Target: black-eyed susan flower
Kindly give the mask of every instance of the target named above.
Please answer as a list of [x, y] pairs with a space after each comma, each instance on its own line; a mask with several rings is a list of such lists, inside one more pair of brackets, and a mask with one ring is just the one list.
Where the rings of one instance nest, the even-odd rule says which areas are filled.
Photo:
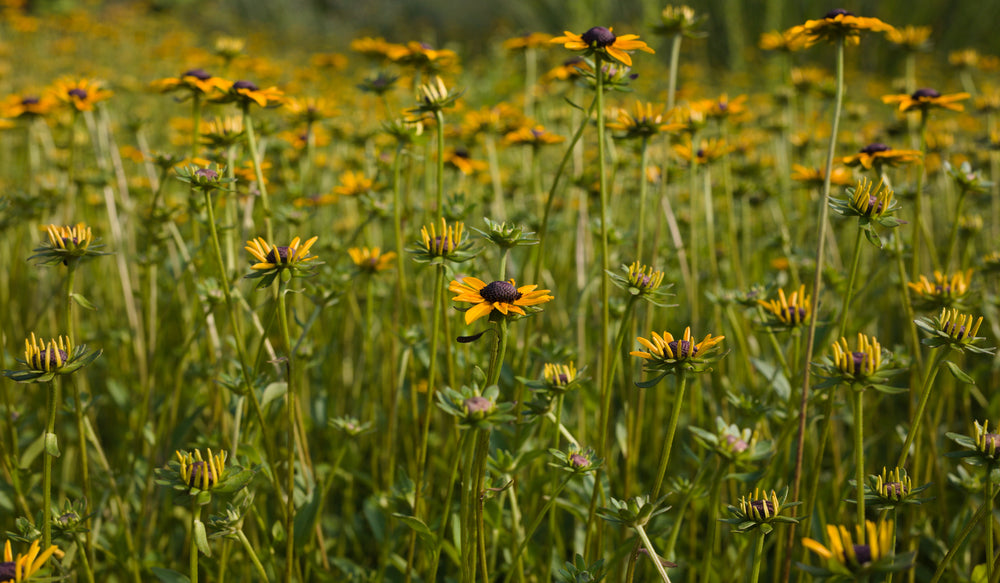
[[975, 69], [979, 65], [980, 57], [979, 53], [975, 49], [967, 48], [965, 49], [951, 51], [948, 56], [948, 61], [951, 65], [961, 69]]
[[77, 111], [92, 111], [97, 103], [108, 99], [114, 94], [110, 91], [105, 89], [103, 82], [92, 79], [83, 79], [75, 80], [66, 78], [56, 81], [50, 90], [53, 97], [60, 102], [65, 104]]
[[857, 16], [853, 13], [844, 9], [835, 9], [828, 12], [823, 18], [815, 20], [808, 20], [805, 24], [792, 27], [788, 32], [791, 37], [801, 37], [809, 47], [821, 41], [834, 42], [842, 40], [848, 45], [856, 45], [860, 43], [860, 36], [862, 32], [887, 32], [894, 30], [892, 26], [876, 18]]
[[682, 130], [686, 126], [682, 123], [670, 121], [665, 111], [665, 105], [650, 102], [644, 103], [637, 99], [631, 111], [625, 108], [619, 109], [617, 115], [617, 121], [611, 121], [606, 124], [608, 128], [622, 133], [614, 137], [621, 139], [650, 138], [656, 134]]
[[676, 338], [669, 332], [665, 331], [661, 334], [653, 331], [650, 340], [639, 336], [635, 340], [648, 350], [631, 351], [629, 355], [644, 359], [644, 371], [656, 374], [653, 379], [637, 384], [641, 389], [653, 386], [666, 375], [690, 372], [702, 372], [710, 370], [710, 365], [723, 355], [714, 354], [725, 337], [708, 334], [698, 343], [692, 337], [690, 327], [686, 327], [682, 337]]
[[929, 41], [932, 30], [930, 26], [918, 26], [908, 25], [903, 27], [899, 27], [887, 32], [886, 37], [888, 41], [910, 52], [919, 52], [928, 50], [931, 46]]
[[775, 51], [788, 53], [797, 51], [806, 47], [806, 42], [803, 37], [788, 30], [784, 31], [774, 31], [762, 33], [758, 42], [758, 46], [761, 50], [768, 51]]
[[934, 282], [930, 281], [925, 275], [921, 275], [917, 282], [908, 282], [907, 285], [913, 293], [915, 300], [921, 307], [935, 309], [939, 307], [961, 307], [969, 292], [973, 272], [971, 268], [964, 271], [957, 271], [949, 275], [935, 269], [933, 276]]
[[980, 316], [977, 320], [972, 315], [961, 313], [953, 308], [942, 308], [941, 313], [936, 317], [920, 317], [914, 321], [917, 326], [930, 336], [923, 339], [922, 343], [934, 348], [946, 345], [956, 350], [961, 351], [967, 350], [974, 353], [983, 354], [991, 354], [995, 351], [995, 347], [987, 347], [975, 346], [978, 342], [986, 339], [977, 335], [984, 318]]
[[895, 150], [884, 143], [873, 143], [866, 146], [854, 155], [841, 158], [840, 162], [851, 167], [860, 165], [867, 170], [874, 170], [879, 173], [884, 166], [896, 166], [920, 161], [922, 155], [919, 151], [911, 150]]
[[494, 221], [488, 218], [483, 218], [487, 229], [482, 229], [472, 228], [476, 232], [501, 250], [505, 250], [520, 246], [529, 246], [537, 244], [538, 240], [534, 232], [525, 230], [523, 226], [515, 223], [500, 222]]
[[3, 375], [17, 382], [49, 382], [57, 375], [65, 375], [70, 374], [91, 363], [101, 355], [101, 350], [88, 352], [86, 345], [74, 345], [70, 337], [62, 336], [50, 339], [47, 343], [44, 339], [38, 339], [33, 332], [25, 342], [24, 360], [18, 359], [18, 363], [25, 367], [17, 370], [4, 370]]
[[333, 188], [333, 193], [342, 196], [357, 196], [369, 193], [377, 187], [374, 179], [366, 177], [363, 172], [346, 171], [340, 175], [340, 181], [338, 185]]
[[178, 77], [166, 78], [154, 81], [150, 84], [152, 88], [163, 93], [186, 92], [189, 96], [194, 94], [209, 95], [219, 92], [226, 92], [233, 83], [225, 79], [213, 76], [205, 70], [200, 68], [196, 68], [181, 73]]
[[549, 131], [542, 125], [535, 125], [531, 127], [523, 126], [504, 135], [503, 141], [505, 145], [525, 145], [537, 148], [543, 146], [558, 144], [565, 141], [564, 137], [553, 133]]
[[452, 147], [446, 149], [443, 156], [444, 162], [446, 165], [457, 170], [467, 176], [479, 172], [484, 172], [490, 167], [486, 161], [473, 158], [468, 149], [460, 147]]
[[531, 48], [538, 48], [549, 45], [552, 38], [551, 34], [540, 32], [529, 32], [503, 41], [502, 45], [505, 50], [512, 51], [522, 51]]
[[3, 562], [0, 562], [0, 583], [18, 583], [31, 580], [33, 576], [42, 569], [46, 561], [54, 555], [59, 556], [63, 554], [54, 544], [43, 551], [40, 546], [40, 540], [32, 541], [26, 553], [18, 553], [15, 557], [13, 553], [10, 540], [5, 540]]
[[921, 492], [929, 488], [930, 482], [915, 488], [905, 469], [897, 467], [890, 470], [883, 468], [881, 474], [868, 476], [869, 483], [865, 488], [865, 501], [866, 507], [876, 510], [882, 510], [895, 509], [903, 506], [920, 504], [928, 500], [917, 497]]
[[[906, 570], [910, 567], [914, 553], [895, 555], [892, 548], [892, 522], [884, 521], [877, 523], [865, 521], [865, 532], [862, 536], [860, 525], [856, 529], [856, 537], [852, 537], [850, 532], [845, 526], [827, 525], [827, 546], [811, 538], [802, 538], [802, 545], [823, 559], [823, 567], [816, 567], [798, 564], [799, 568], [817, 577], [838, 577], [850, 580], [863, 581], [873, 574]], [[864, 544], [855, 544], [855, 540], [865, 540]]]
[[256, 262], [251, 265], [252, 272], [244, 277], [252, 279], [257, 278], [261, 279], [257, 286], [258, 289], [266, 287], [272, 283], [275, 277], [282, 274], [284, 282], [286, 272], [291, 277], [302, 275], [316, 265], [317, 256], [309, 255], [309, 250], [319, 237], [314, 236], [303, 243], [296, 237], [286, 246], [271, 245], [261, 237], [248, 241], [245, 248]]
[[349, 45], [350, 50], [372, 59], [381, 59], [388, 58], [388, 54], [392, 50], [393, 44], [388, 42], [383, 37], [362, 37], [351, 40]]
[[220, 103], [236, 103], [245, 108], [253, 104], [263, 107], [277, 107], [282, 105], [285, 100], [284, 93], [276, 87], [261, 88], [253, 82], [245, 80], [239, 80], [232, 83], [222, 94], [212, 98], [212, 101]]
[[413, 260], [423, 263], [439, 263], [445, 260], [459, 262], [466, 261], [474, 257], [477, 253], [472, 250], [472, 243], [465, 234], [464, 223], [456, 221], [449, 224], [443, 217], [437, 222], [421, 227], [421, 242], [414, 244], [407, 250], [413, 254]]
[[390, 252], [382, 253], [380, 247], [364, 247], [360, 248], [356, 247], [351, 247], [348, 252], [357, 270], [363, 273], [374, 274], [391, 268], [393, 260], [396, 258], [396, 252]]
[[898, 112], [926, 112], [932, 109], [946, 109], [958, 112], [964, 111], [964, 105], [956, 103], [970, 98], [970, 94], [965, 92], [944, 95], [932, 88], [919, 88], [911, 94], [899, 94], [881, 96], [882, 102], [888, 104], [898, 104]]
[[892, 189], [887, 187], [881, 179], [877, 185], [867, 178], [862, 177], [857, 183], [855, 187], [847, 189], [847, 196], [840, 198], [831, 197], [829, 206], [843, 216], [854, 216], [889, 227], [898, 226], [902, 222], [896, 219], [888, 220], [899, 207], [893, 197], [894, 193]]
[[600, 54], [616, 60], [630, 67], [632, 63], [630, 55], [627, 51], [640, 50], [651, 54], [656, 52], [643, 41], [638, 40], [639, 36], [632, 34], [617, 36], [613, 33], [613, 29], [598, 26], [590, 29], [582, 34], [565, 31], [563, 36], [552, 38], [549, 42], [561, 44], [567, 49], [577, 51], [586, 51], [587, 55]]
[[964, 448], [964, 451], [946, 453], [948, 457], [963, 459], [972, 465], [981, 466], [986, 465], [991, 470], [1000, 466], [1000, 433], [988, 429], [989, 421], [985, 420], [981, 425], [978, 421], [974, 421], [974, 429], [972, 437], [951, 432], [946, 433], [947, 437]]
[[498, 402], [499, 394], [499, 389], [496, 385], [492, 385], [482, 390], [474, 383], [472, 386], [463, 386], [460, 391], [447, 387], [437, 393], [438, 407], [450, 415], [456, 417], [460, 428], [483, 429], [488, 429], [496, 425], [513, 421], [514, 417], [511, 413], [515, 404], [508, 402]]
[[417, 99], [418, 103], [417, 107], [409, 109], [406, 113], [410, 116], [411, 121], [418, 121], [428, 114], [432, 115], [445, 109], [453, 107], [464, 91], [456, 88], [448, 88], [441, 77], [436, 76], [419, 87]]
[[855, 349], [851, 349], [846, 339], [842, 338], [833, 344], [832, 353], [817, 367], [825, 373], [826, 380], [815, 387], [819, 389], [842, 384], [846, 384], [857, 390], [872, 388], [884, 393], [893, 394], [907, 390], [886, 384], [891, 376], [902, 371], [891, 367], [892, 354], [881, 346], [877, 339], [859, 332]]
[[969, 162], [965, 161], [957, 168], [947, 162], [944, 163], [944, 167], [947, 173], [963, 193], [984, 194], [988, 193], [993, 185], [993, 182], [986, 180], [980, 170], [973, 170]]
[[458, 54], [449, 49], [436, 49], [428, 43], [413, 41], [404, 44], [392, 44], [387, 47], [387, 57], [396, 64], [412, 67], [426, 74], [440, 73], [454, 70], [458, 65]]
[[592, 68], [584, 58], [576, 56], [566, 60], [560, 65], [548, 71], [542, 78], [542, 82], [563, 81], [571, 81], [579, 78], [584, 74], [588, 72], [592, 72]]
[[591, 448], [582, 449], [577, 446], [571, 445], [569, 449], [565, 452], [555, 449], [549, 449], [549, 453], [556, 458], [556, 462], [550, 462], [548, 466], [576, 475], [583, 475], [596, 471], [602, 464], [603, 460], [597, 456], [596, 452]]
[[335, 108], [325, 99], [321, 97], [306, 97], [298, 98], [290, 97], [285, 99], [285, 106], [283, 110], [292, 122], [296, 124], [301, 124], [309, 126], [317, 122], [334, 116], [337, 112]]
[[234, 60], [244, 54], [246, 44], [246, 40], [240, 37], [224, 36], [220, 36], [215, 41], [213, 45], [213, 53], [222, 58], [227, 67]]
[[22, 118], [42, 117], [51, 113], [58, 103], [51, 95], [45, 94], [41, 95], [27, 94], [14, 94], [6, 97], [0, 105], [0, 117], [13, 119]]
[[209, 119], [201, 126], [201, 140], [203, 144], [216, 149], [224, 150], [232, 146], [242, 143], [246, 135], [242, 117], [238, 116], [225, 116], [227, 117]]
[[379, 71], [368, 76], [360, 83], [355, 86], [363, 92], [378, 95], [384, 95], [394, 89], [396, 82], [401, 78], [397, 75], [394, 75], [383, 71]]
[[108, 254], [99, 250], [104, 246], [95, 242], [91, 228], [84, 223], [78, 223], [73, 226], [64, 226], [52, 224], [44, 226], [48, 239], [39, 247], [34, 250], [34, 254], [28, 260], [36, 260], [41, 264], [46, 264], [50, 265], [60, 263], [67, 265], [71, 262], [75, 262]]
[[697, 106], [708, 117], [719, 121], [734, 118], [741, 116], [747, 112], [746, 103], [748, 96], [744, 94], [731, 99], [729, 98], [728, 94], [723, 94], [715, 99], [711, 99], [701, 100]]
[[633, 296], [641, 298], [661, 307], [669, 307], [665, 302], [666, 296], [671, 295], [666, 291], [672, 284], [662, 286], [664, 275], [662, 271], [656, 270], [635, 260], [632, 265], [621, 265], [622, 276], [616, 273], [609, 273], [613, 283]]
[[800, 504], [799, 502], [786, 503], [788, 491], [786, 486], [782, 491], [780, 495], [773, 490], [769, 492], [756, 489], [751, 493], [740, 497], [739, 506], [729, 505], [728, 509], [733, 518], [722, 519], [722, 521], [733, 525], [733, 532], [744, 533], [759, 529], [762, 534], [766, 535], [773, 531], [773, 523], [779, 523], [798, 524], [798, 519], [781, 515], [781, 510]]
[[690, 38], [700, 38], [707, 34], [697, 29], [707, 19], [707, 15], [696, 13], [693, 8], [685, 5], [677, 6], [669, 5], [662, 10], [660, 16], [660, 22], [653, 27], [654, 33], [663, 36], [671, 36], [680, 35]]
[[603, 519], [613, 523], [629, 527], [644, 526], [654, 517], [667, 511], [670, 507], [664, 505], [666, 496], [651, 502], [649, 495], [643, 495], [624, 500], [610, 498], [610, 506], [598, 509], [597, 513]]
[[214, 494], [233, 494], [248, 485], [255, 475], [257, 468], [248, 469], [237, 465], [228, 465], [226, 452], [213, 453], [210, 448], [204, 456], [201, 451], [196, 449], [192, 452], [175, 451], [175, 459], [168, 462], [167, 467], [156, 470], [156, 484], [169, 486], [187, 496], [193, 497], [195, 502], [200, 505], [207, 504]]
[[795, 328], [807, 322], [811, 311], [811, 296], [806, 294], [804, 284], [797, 290], [787, 297], [783, 289], [778, 289], [778, 299], [758, 300], [758, 304], [762, 307], [770, 317], [766, 324], [774, 327]]
[[690, 164], [693, 160], [699, 165], [704, 165], [719, 159], [726, 154], [734, 150], [733, 146], [728, 144], [722, 139], [713, 138], [706, 140], [701, 140], [699, 147], [695, 148], [689, 139], [687, 143], [675, 144], [673, 150], [677, 157]]
[[176, 168], [177, 179], [190, 185], [192, 189], [204, 192], [212, 192], [216, 190], [228, 190], [228, 186], [236, 180], [227, 176], [225, 167], [212, 163], [202, 166], [198, 165], [189, 165]]
[[207, 491], [213, 488], [221, 481], [225, 468], [226, 454], [224, 450], [214, 455], [211, 449], [207, 449], [207, 459], [203, 458], [202, 453], [198, 450], [183, 453], [179, 451], [175, 452], [179, 462], [179, 472], [181, 480], [191, 488]]
[[[822, 187], [825, 182], [825, 170], [821, 168], [810, 168], [797, 164], [793, 164], [791, 178], [796, 181], [804, 183], [812, 187]], [[831, 185], [845, 186], [852, 183], [853, 179], [850, 171], [843, 167], [837, 166], [832, 169], [830, 179]]]
[[549, 290], [538, 290], [536, 285], [516, 286], [515, 280], [486, 282], [474, 277], [467, 276], [450, 282], [449, 291], [457, 294], [452, 300], [458, 302], [464, 302], [475, 304], [465, 311], [465, 323], [469, 324], [484, 316], [489, 316], [491, 320], [501, 317], [508, 317], [512, 314], [527, 315], [524, 308], [535, 306], [550, 301], [555, 298], [549, 294]]
[[746, 427], [741, 429], [738, 425], [726, 423], [722, 417], [715, 417], [716, 429], [713, 433], [692, 425], [688, 427], [697, 442], [729, 462], [738, 466], [742, 466], [761, 461], [770, 455], [771, 444], [767, 441], [757, 439], [752, 429]]

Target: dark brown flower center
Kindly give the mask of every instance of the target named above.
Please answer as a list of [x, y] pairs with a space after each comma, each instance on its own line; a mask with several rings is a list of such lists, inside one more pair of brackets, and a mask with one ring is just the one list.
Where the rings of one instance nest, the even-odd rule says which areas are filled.
[[205, 81], [211, 78], [211, 75], [203, 69], [199, 68], [195, 68], [187, 71], [182, 74], [182, 77], [193, 77], [201, 81]]
[[929, 98], [937, 98], [941, 96], [939, 92], [934, 89], [930, 88], [922, 88], [915, 91], [911, 96], [912, 99]]
[[31, 105], [35, 105], [40, 102], [40, 98], [36, 96], [26, 96], [21, 100], [21, 104], [26, 106]]
[[483, 288], [480, 292], [481, 297], [486, 301], [492, 303], [513, 303], [521, 298], [522, 295], [513, 284], [507, 281], [494, 281]]
[[681, 359], [694, 355], [698, 351], [697, 346], [693, 346], [691, 342], [687, 340], [675, 340], [668, 343], [668, 345], [674, 355], [674, 358]]
[[210, 487], [216, 483], [216, 477], [210, 465], [204, 461], [196, 461], [190, 465], [190, 474], [188, 484], [191, 487], [196, 487], [200, 488], [205, 485], [206, 475], [207, 477], [207, 486]]
[[889, 482], [884, 485], [884, 494], [889, 497], [901, 497], [907, 493], [907, 489], [902, 483], [898, 482]]
[[775, 509], [772, 501], [760, 499], [762, 500], [754, 500], [750, 502], [750, 507], [762, 516], [773, 516], [775, 513]]
[[254, 83], [250, 81], [240, 80], [233, 83], [232, 87], [235, 89], [246, 89], [252, 91], [258, 91], [259, 87]]
[[68, 359], [68, 355], [66, 351], [56, 348], [46, 348], [41, 350], [34, 357], [29, 365], [38, 370], [45, 370], [47, 365], [51, 370], [66, 363]]
[[988, 450], [993, 449], [1000, 448], [1000, 434], [994, 433], [988, 433], [983, 436], [983, 441], [984, 447]]
[[75, 98], [82, 100], [86, 100], [88, 96], [87, 91], [81, 88], [75, 88], [68, 91], [68, 95]]
[[275, 246], [268, 254], [266, 258], [269, 263], [280, 264], [286, 264], [294, 251], [291, 247], [283, 246]]
[[868, 354], [861, 352], [853, 352], [851, 356], [852, 358], [852, 372], [856, 375], [861, 374], [862, 371], [865, 364], [869, 358]]
[[577, 468], [584, 468], [590, 465], [590, 460], [586, 457], [578, 453], [576, 453], [570, 456], [569, 460], [572, 465]]
[[785, 318], [792, 323], [800, 323], [805, 320], [806, 312], [805, 308], [794, 306], [795, 305], [787, 307], [784, 311]]
[[839, 16], [854, 16], [854, 14], [846, 9], [838, 8], [827, 12], [824, 18], [829, 19], [833, 19]]
[[613, 45], [616, 41], [616, 37], [611, 30], [604, 27], [593, 27], [581, 35], [582, 40], [589, 46], [593, 48], [601, 48]]
[[891, 147], [882, 143], [877, 143], [877, 142], [868, 145], [859, 152], [866, 154], [872, 154], [886, 151], [891, 150]]
[[871, 548], [869, 545], [853, 545], [853, 549], [855, 557], [859, 565], [864, 565], [871, 562], [873, 558]]
[[216, 180], [219, 176], [217, 172], [211, 169], [207, 168], [201, 168], [195, 172], [195, 176], [200, 178], [204, 178], [210, 180]]
[[16, 576], [15, 568], [16, 564], [12, 561], [7, 561], [5, 562], [0, 562], [0, 580], [5, 581], [14, 581]]
[[957, 326], [953, 323], [945, 326], [945, 332], [959, 340], [963, 339], [965, 335], [966, 330], [966, 326]]

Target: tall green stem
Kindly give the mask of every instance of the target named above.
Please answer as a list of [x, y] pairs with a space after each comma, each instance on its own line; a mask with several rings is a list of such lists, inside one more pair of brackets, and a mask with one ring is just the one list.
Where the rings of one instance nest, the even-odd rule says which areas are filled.
[[198, 583], [199, 577], [199, 551], [196, 532], [201, 513], [201, 506], [196, 499], [192, 504], [192, 518], [190, 539], [189, 562], [189, 577], [190, 583]]
[[670, 62], [669, 71], [667, 102], [667, 110], [673, 109], [675, 104], [678, 68], [679, 62], [679, 56], [682, 39], [682, 34], [676, 32], [671, 40]]
[[435, 212], [443, 216], [444, 168], [444, 120], [442, 112], [437, 109], [434, 113], [436, 124], [436, 137], [437, 141], [436, 164], [436, 186], [435, 190], [436, 196], [436, 205]]
[[[793, 479], [792, 499], [798, 499], [800, 490], [810, 384], [810, 373], [818, 316], [818, 305], [822, 290], [822, 280], [828, 224], [828, 200], [830, 192], [832, 168], [835, 155], [844, 95], [844, 38], [839, 38], [836, 45], [836, 72], [837, 76], [834, 113], [824, 173], [823, 190], [820, 197], [820, 215], [812, 300], [802, 379], [802, 391], [799, 409], [798, 428]], [[786, 581], [791, 568], [791, 553], [787, 553], [783, 572]], [[795, 528], [789, 528], [785, 548], [792, 548], [795, 534]]]
[[673, 407], [661, 453], [657, 473], [657, 477], [651, 494], [650, 499], [654, 501], [658, 499], [662, 486], [671, 453], [673, 440], [675, 436], [684, 399], [687, 381], [687, 377], [683, 370], [677, 372], [677, 388], [675, 392]]
[[645, 229], [646, 202], [648, 187], [647, 175], [648, 159], [649, 158], [648, 147], [649, 137], [643, 136], [641, 140], [640, 151], [639, 198], [638, 228], [636, 244], [636, 259], [641, 261], [643, 256], [644, 233]]
[[758, 528], [755, 532], [755, 544], [753, 557], [751, 583], [758, 583], [763, 556], [763, 550], [765, 534]]
[[286, 272], [282, 272], [279, 281], [277, 295], [277, 314], [279, 322], [279, 327], [285, 351], [286, 398], [287, 428], [287, 452], [286, 461], [287, 465], [286, 490], [287, 494], [285, 518], [286, 543], [285, 556], [285, 583], [291, 583], [294, 569], [294, 522], [295, 508], [294, 504], [295, 474], [296, 394], [293, 363], [293, 350], [290, 338], [285, 297], [287, 292]]
[[58, 381], [54, 378], [48, 384], [46, 395], [46, 409], [47, 413], [46, 430], [44, 437], [43, 460], [43, 490], [42, 525], [43, 535], [42, 548], [48, 549], [51, 544], [51, 520], [52, 458], [58, 455], [58, 448], [55, 427], [56, 410], [60, 399]]
[[865, 523], [865, 509], [864, 486], [865, 482], [864, 461], [863, 426], [863, 400], [864, 388], [851, 386], [854, 403], [854, 441], [856, 493], [857, 515], [857, 523], [859, 527], [859, 544], [864, 544], [866, 532]]
[[946, 351], [938, 349], [935, 354], [935, 358], [930, 362], [924, 378], [921, 390], [921, 395], [918, 407], [905, 440], [902, 451], [896, 466], [902, 468], [907, 460], [909, 454], [910, 448], [918, 434], [931, 391], [931, 387], [939, 369], [944, 360], [947, 355]]
[[863, 229], [859, 226], [856, 233], [854, 254], [852, 259], [849, 276], [847, 289], [843, 300], [838, 327], [831, 336], [834, 338], [841, 336], [845, 333], [848, 320], [849, 311], [856, 280], [857, 270], [860, 259], [862, 244]]
[[247, 143], [254, 169], [264, 215], [266, 237], [268, 242], [273, 242], [272, 214], [266, 185], [262, 169], [262, 164], [252, 119], [250, 114], [249, 105], [243, 106], [243, 123], [246, 133]]
[[644, 529], [643, 525], [637, 523], [634, 527], [649, 555], [650, 559], [654, 564], [660, 576], [664, 583], [671, 583], [669, 578], [662, 563], [659, 559], [657, 554]]

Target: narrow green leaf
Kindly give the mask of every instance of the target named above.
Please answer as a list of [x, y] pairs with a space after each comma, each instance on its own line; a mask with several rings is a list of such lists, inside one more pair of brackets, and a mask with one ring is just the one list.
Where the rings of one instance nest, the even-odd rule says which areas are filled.
[[190, 583], [190, 579], [185, 575], [173, 570], [159, 567], [150, 567], [151, 571], [161, 583]]
[[974, 385], [975, 381], [956, 364], [950, 361], [945, 361], [945, 364], [948, 368], [954, 378], [959, 381], [966, 384]]
[[398, 513], [394, 513], [393, 516], [399, 519], [405, 524], [415, 531], [422, 541], [431, 545], [436, 545], [436, 536], [424, 522], [417, 517], [405, 515]]
[[76, 304], [85, 309], [93, 311], [97, 311], [97, 307], [92, 304], [89, 300], [82, 295], [77, 293], [73, 293], [69, 296]]
[[45, 450], [47, 454], [56, 457], [60, 457], [60, 452], [57, 437], [55, 433], [45, 433]]
[[263, 410], [270, 402], [283, 396], [284, 396], [287, 391], [287, 382], [275, 382], [268, 385], [264, 390], [260, 405]]
[[206, 529], [204, 523], [200, 520], [194, 520], [194, 535], [196, 544], [200, 552], [206, 556], [211, 557], [211, 550], [208, 544]]

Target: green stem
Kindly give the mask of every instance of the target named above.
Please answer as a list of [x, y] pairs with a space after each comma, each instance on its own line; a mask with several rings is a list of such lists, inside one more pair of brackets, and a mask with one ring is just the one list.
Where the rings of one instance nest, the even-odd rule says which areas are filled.
[[264, 215], [266, 237], [268, 242], [273, 243], [272, 213], [271, 209], [265, 181], [263, 174], [261, 160], [252, 119], [250, 114], [249, 105], [243, 106], [243, 123], [246, 133], [247, 143], [254, 169]]
[[666, 437], [663, 444], [657, 472], [657, 477], [651, 494], [650, 499], [654, 501], [658, 499], [661, 490], [672, 449], [672, 445], [676, 432], [685, 394], [687, 379], [686, 375], [682, 369], [677, 374], [677, 388], [675, 392], [673, 407], [667, 429]]
[[[963, 188], [960, 193], [955, 212], [955, 216], [952, 222], [952, 227], [949, 235], [947, 249], [943, 263], [945, 267], [945, 273], [949, 272], [951, 265], [951, 260], [957, 239], [957, 235], [958, 229], [962, 215], [963, 206], [966, 199], [967, 191]], [[959, 264], [961, 268], [961, 258], [959, 258]]]
[[51, 520], [52, 460], [54, 455], [49, 452], [49, 441], [56, 443], [55, 428], [56, 410], [60, 399], [58, 382], [54, 377], [48, 385], [46, 395], [46, 409], [47, 413], [46, 432], [44, 437], [43, 460], [43, 492], [42, 521], [43, 531], [42, 548], [47, 549], [51, 544]]
[[189, 555], [189, 575], [190, 583], [198, 583], [199, 559], [199, 551], [197, 543], [196, 526], [200, 520], [201, 510], [201, 506], [195, 499], [192, 503], [192, 515], [190, 548]]
[[[554, 507], [559, 495], [572, 479], [573, 475], [571, 474], [564, 479], [548, 498], [547, 502], [535, 516], [536, 517], [525, 532], [524, 538], [513, 557], [512, 563], [516, 563], [520, 558], [530, 541], [533, 535], [548, 514]], [[505, 583], [509, 583], [512, 579], [515, 570], [511, 569], [505, 579]]]
[[249, 556], [257, 572], [261, 577], [260, 581], [265, 581], [269, 580], [269, 577], [253, 547], [240, 528], [236, 533], [236, 534], [244, 549]]
[[[810, 383], [810, 373], [818, 316], [818, 305], [822, 289], [822, 279], [828, 224], [829, 197], [831, 186], [832, 167], [835, 155], [844, 95], [844, 63], [845, 41], [841, 37], [836, 43], [836, 72], [837, 76], [834, 113], [824, 173], [823, 190], [819, 199], [820, 205], [819, 231], [815, 261], [816, 265], [814, 279], [812, 301], [802, 379], [802, 391], [799, 409], [798, 428], [795, 456], [796, 460], [793, 477], [793, 499], [798, 499], [800, 491]], [[786, 581], [791, 569], [791, 553], [787, 553], [783, 570]], [[785, 548], [792, 548], [795, 534], [795, 528], [789, 528]]]
[[843, 301], [841, 309], [841, 315], [838, 326], [831, 337], [836, 338], [843, 335], [846, 329], [851, 301], [856, 281], [857, 270], [861, 254], [863, 230], [859, 225], [857, 231], [855, 241], [855, 247], [850, 269], [847, 289]]
[[864, 486], [865, 482], [864, 461], [863, 426], [863, 400], [864, 390], [852, 386], [854, 405], [854, 441], [856, 493], [857, 514], [859, 538], [859, 544], [864, 544], [866, 532], [865, 523], [866, 518], [865, 511]]
[[664, 583], [671, 583], [669, 578], [662, 563], [659, 559], [657, 554], [644, 529], [643, 525], [637, 523], [634, 527], [649, 555], [650, 559], [654, 564], [660, 576]]
[[984, 501], [975, 514], [967, 523], [938, 565], [930, 583], [936, 583], [941, 580], [944, 573], [948, 566], [961, 549], [979, 522], [987, 517], [988, 513], [991, 512], [992, 498], [996, 496], [995, 490], [990, 496], [988, 501]]
[[[401, 194], [401, 172], [403, 148], [400, 144], [396, 149], [393, 164], [393, 229], [397, 258], [404, 258], [404, 248], [402, 230], [402, 222], [403, 206]], [[401, 329], [407, 329], [409, 320], [409, 304], [406, 300], [406, 286], [405, 261], [397, 260], [396, 270], [397, 278], [397, 298], [401, 314]]]
[[758, 527], [755, 533], [755, 544], [753, 558], [752, 568], [751, 583], [758, 583], [763, 556], [763, 550], [765, 535]]
[[82, 569], [88, 583], [94, 583], [95, 581], [91, 565], [86, 548], [81, 543], [79, 536], [74, 533], [73, 538], [76, 543], [82, 565]]
[[636, 259], [641, 261], [643, 256], [643, 249], [645, 225], [646, 207], [646, 202], [648, 186], [647, 176], [646, 178], [649, 157], [648, 148], [648, 136], [643, 136], [641, 142], [640, 150], [641, 154], [640, 159], [639, 190], [639, 206], [636, 249]]
[[[600, 339], [602, 369], [606, 373], [611, 365], [611, 353], [608, 335], [610, 330], [609, 279], [609, 254], [608, 233], [609, 229], [608, 214], [608, 180], [606, 162], [604, 95], [604, 73], [602, 69], [603, 59], [601, 53], [595, 53], [597, 133], [601, 231], [600, 246], [601, 262], [601, 316]], [[610, 391], [609, 376], [604, 374], [601, 390], [602, 395]], [[606, 452], [602, 449], [599, 454], [606, 456]]]
[[984, 488], [986, 498], [985, 502], [987, 509], [986, 515], [987, 553], [986, 565], [987, 573], [987, 579], [992, 580], [995, 559], [994, 544], [994, 525], [995, 521], [993, 515], [993, 494], [994, 486], [992, 476], [993, 470], [992, 463], [986, 467]]
[[667, 109], [669, 110], [674, 108], [676, 96], [677, 77], [679, 66], [679, 55], [681, 44], [683, 38], [681, 34], [677, 33], [672, 37], [671, 42], [670, 59], [667, 102]]
[[287, 493], [285, 519], [286, 542], [285, 557], [285, 583], [291, 583], [293, 577], [294, 563], [294, 522], [295, 508], [294, 501], [295, 479], [295, 470], [296, 396], [293, 365], [293, 353], [288, 323], [285, 296], [287, 292], [285, 277], [287, 272], [283, 272], [279, 278], [277, 294], [277, 314], [280, 332], [286, 353], [285, 357], [286, 393], [287, 433], [287, 453], [286, 460], [287, 466], [286, 489]]
[[927, 368], [921, 390], [921, 395], [918, 407], [905, 440], [902, 451], [896, 466], [902, 468], [907, 460], [910, 449], [918, 433], [931, 392], [931, 387], [938, 372], [947, 355], [946, 351], [938, 350]]
[[712, 564], [712, 560], [717, 555], [715, 551], [718, 519], [716, 521], [716, 516], [720, 502], [721, 487], [723, 480], [719, 478], [723, 475], [722, 464], [721, 460], [717, 462], [717, 479], [713, 480], [710, 487], [708, 533], [706, 540], [707, 544], [702, 565], [702, 581], [705, 583], [710, 583], [713, 573]]
[[435, 110], [434, 114], [436, 123], [436, 137], [437, 141], [436, 164], [437, 168], [436, 177], [436, 205], [435, 212], [443, 216], [444, 166], [444, 122], [443, 113], [439, 110]]

